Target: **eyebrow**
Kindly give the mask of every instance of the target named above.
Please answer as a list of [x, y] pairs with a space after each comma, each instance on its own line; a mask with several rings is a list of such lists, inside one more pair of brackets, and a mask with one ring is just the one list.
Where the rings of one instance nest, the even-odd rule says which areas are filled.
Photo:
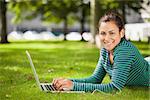
[[[107, 32], [116, 32], [114, 30], [110, 30]], [[102, 32], [106, 32], [104, 31], [99, 31]]]
[[114, 32], [114, 30], [110, 30], [107, 32]]

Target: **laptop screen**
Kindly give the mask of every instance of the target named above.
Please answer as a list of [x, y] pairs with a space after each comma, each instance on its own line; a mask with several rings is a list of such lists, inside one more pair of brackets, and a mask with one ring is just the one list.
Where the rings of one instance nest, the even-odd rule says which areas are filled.
[[26, 52], [28, 59], [30, 63], [30, 65], [34, 74], [35, 79], [37, 84], [39, 87], [40, 88], [41, 88], [40, 85], [39, 79], [37, 74], [32, 60], [29, 52], [26, 50]]

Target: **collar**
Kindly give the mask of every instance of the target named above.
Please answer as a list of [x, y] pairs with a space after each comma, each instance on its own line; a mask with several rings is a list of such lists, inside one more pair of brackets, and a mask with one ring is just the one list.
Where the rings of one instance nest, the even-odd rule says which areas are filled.
[[125, 38], [122, 38], [118, 45], [113, 49], [113, 53], [123, 44], [127, 41]]

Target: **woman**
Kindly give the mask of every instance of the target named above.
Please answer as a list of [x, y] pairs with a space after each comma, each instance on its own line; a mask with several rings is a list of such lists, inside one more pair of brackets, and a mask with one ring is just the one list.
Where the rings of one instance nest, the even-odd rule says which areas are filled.
[[[150, 62], [148, 65], [148, 61], [145, 60], [134, 45], [125, 39], [125, 33], [124, 24], [122, 18], [118, 13], [114, 11], [111, 11], [107, 13], [100, 19], [99, 24], [99, 37], [103, 46], [100, 53], [100, 57], [96, 68], [94, 72], [90, 77], [82, 79], [68, 79], [58, 78], [53, 80], [53, 84], [56, 89], [61, 91], [62, 90], [82, 91], [91, 92], [96, 90], [104, 92], [112, 92], [117, 90], [121, 91], [123, 87], [127, 85], [130, 86], [130, 85], [135, 86], [149, 86], [150, 84], [149, 76], [150, 70]], [[101, 83], [106, 73], [108, 73], [111, 79], [111, 83], [103, 84]]]

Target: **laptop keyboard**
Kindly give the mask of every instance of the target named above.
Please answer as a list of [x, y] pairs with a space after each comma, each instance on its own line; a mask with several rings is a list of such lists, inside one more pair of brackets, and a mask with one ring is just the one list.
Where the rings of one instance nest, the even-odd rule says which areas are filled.
[[44, 86], [46, 90], [51, 91], [56, 91], [56, 90], [52, 85], [48, 85], [44, 84], [45, 85], [41, 85], [42, 90], [44, 90]]

